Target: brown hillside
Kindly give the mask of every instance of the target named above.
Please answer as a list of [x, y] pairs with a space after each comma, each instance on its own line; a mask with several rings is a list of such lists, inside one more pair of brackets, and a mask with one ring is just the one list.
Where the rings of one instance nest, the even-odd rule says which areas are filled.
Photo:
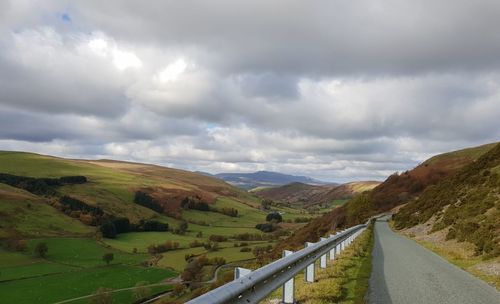
[[315, 241], [328, 231], [351, 226], [364, 222], [371, 216], [388, 211], [396, 206], [407, 202], [422, 192], [425, 188], [453, 175], [460, 169], [473, 162], [493, 148], [497, 143], [441, 154], [431, 158], [412, 170], [399, 174], [393, 174], [382, 183], [369, 192], [357, 196], [344, 205], [335, 209], [321, 217], [314, 220], [284, 241], [278, 244], [272, 252], [272, 258], [278, 257], [284, 248], [296, 249], [303, 246], [304, 241]]
[[353, 182], [340, 185], [311, 185], [300, 183], [293, 183], [278, 187], [263, 189], [254, 193], [261, 198], [269, 199], [300, 207], [307, 207], [318, 204], [330, 203], [331, 201], [339, 199], [347, 199], [352, 198], [355, 194], [372, 189], [379, 184], [379, 182], [373, 181], [363, 181], [359, 182]]
[[149, 179], [156, 179], [160, 182], [155, 185], [130, 189], [134, 191], [140, 190], [149, 194], [154, 197], [156, 201], [160, 203], [168, 214], [177, 213], [180, 209], [180, 204], [183, 199], [187, 197], [196, 197], [210, 204], [215, 202], [217, 198], [223, 196], [232, 198], [243, 201], [248, 204], [252, 201], [249, 194], [239, 189], [234, 187], [219, 179], [187, 171], [147, 164], [136, 163], [108, 160], [100, 160], [96, 161], [83, 161], [85, 162], [134, 174], [136, 176], [143, 176]]
[[451, 178], [444, 180], [433, 187], [427, 188], [418, 198], [405, 205], [395, 216], [395, 226], [399, 229], [411, 227], [428, 222], [432, 232], [443, 230], [446, 234], [446, 240], [456, 239], [460, 242], [466, 241], [474, 244], [478, 255], [483, 254], [492, 257], [500, 256], [500, 143], [498, 145], [482, 156], [476, 161], [466, 166]]

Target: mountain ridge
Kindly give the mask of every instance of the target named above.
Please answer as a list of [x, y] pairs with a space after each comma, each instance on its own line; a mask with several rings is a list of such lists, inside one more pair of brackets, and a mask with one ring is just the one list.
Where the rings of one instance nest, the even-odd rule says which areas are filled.
[[243, 173], [221, 173], [212, 175], [223, 180], [235, 186], [248, 190], [259, 187], [274, 186], [280, 186], [295, 182], [316, 185], [335, 184], [333, 183], [329, 183], [305, 176], [293, 175], [270, 171], [255, 171], [257, 172]]
[[356, 182], [351, 182], [338, 185], [311, 185], [297, 182], [277, 187], [264, 188], [253, 192], [258, 196], [265, 199], [270, 199], [287, 204], [305, 207], [321, 204], [326, 204], [330, 203], [334, 200], [343, 200], [352, 198], [355, 194], [370, 190], [379, 184], [379, 182], [373, 181], [360, 181]]

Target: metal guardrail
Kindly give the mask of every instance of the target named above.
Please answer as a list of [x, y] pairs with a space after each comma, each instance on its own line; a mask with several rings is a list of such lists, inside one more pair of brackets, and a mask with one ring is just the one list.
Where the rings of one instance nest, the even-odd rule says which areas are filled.
[[[322, 240], [316, 243], [308, 243], [308, 247], [292, 253], [288, 252], [286, 256], [249, 273], [211, 291], [187, 302], [187, 304], [194, 304], [251, 303], [257, 303], [263, 299], [272, 292], [287, 282], [293, 279], [296, 274], [307, 268], [306, 272], [311, 271], [314, 279], [314, 263], [320, 258], [325, 259], [321, 267], [326, 267], [326, 255], [329, 253], [335, 255], [329, 259], [332, 260], [336, 254], [346, 246], [366, 228], [368, 224], [363, 224], [352, 227]], [[283, 295], [284, 303], [293, 303], [285, 300], [285, 295]], [[292, 294], [291, 298], [293, 299], [293, 282], [292, 285]]]

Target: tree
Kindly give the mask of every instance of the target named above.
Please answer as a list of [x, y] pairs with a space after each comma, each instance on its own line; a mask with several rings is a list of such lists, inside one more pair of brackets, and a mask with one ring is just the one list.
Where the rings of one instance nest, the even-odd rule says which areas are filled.
[[110, 238], [115, 238], [117, 233], [115, 225], [111, 221], [107, 221], [101, 225], [100, 230], [103, 236], [103, 237]]
[[46, 243], [45, 242], [41, 242], [37, 244], [35, 248], [35, 253], [38, 257], [45, 258], [46, 255], [48, 251], [48, 247]]
[[265, 223], [261, 224], [258, 224], [254, 227], [264, 232], [271, 232], [275, 230], [275, 228], [273, 224], [271, 223]]
[[143, 227], [144, 231], [168, 231], [168, 224], [153, 220], [149, 220], [145, 222], [144, 221]]
[[122, 217], [118, 217], [120, 218], [116, 218], [112, 221], [115, 227], [116, 232], [117, 234], [122, 233], [129, 232], [130, 230], [130, 222], [128, 218]]
[[187, 231], [188, 227], [188, 223], [184, 221], [183, 222], [182, 221], [174, 231], [174, 233], [182, 235]]
[[282, 218], [281, 214], [280, 214], [276, 212], [272, 212], [274, 213], [269, 213], [266, 217], [266, 221], [270, 222], [271, 221], [278, 222], [282, 222]]
[[102, 258], [102, 260], [106, 262], [107, 265], [109, 265], [109, 264], [114, 258], [114, 254], [112, 253], [105, 253]]
[[274, 202], [272, 200], [268, 199], [265, 199], [261, 201], [261, 208], [264, 210], [269, 210], [271, 205], [273, 205]]
[[143, 281], [136, 283], [134, 290], [133, 288], [133, 295], [135, 300], [139, 300], [143, 299], [147, 297], [151, 294], [151, 288], [147, 286], [150, 283]]
[[111, 293], [112, 289], [100, 287], [96, 291], [93, 296], [90, 300], [89, 304], [109, 304], [113, 303], [113, 299]]

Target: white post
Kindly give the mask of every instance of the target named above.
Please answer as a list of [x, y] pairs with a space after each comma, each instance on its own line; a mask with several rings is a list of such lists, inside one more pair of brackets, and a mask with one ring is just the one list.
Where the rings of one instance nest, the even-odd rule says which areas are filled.
[[[286, 304], [290, 304], [294, 303], [294, 279], [292, 276], [292, 278], [283, 284], [282, 301], [282, 303]], [[292, 254], [293, 253], [292, 251], [284, 250], [283, 253], [283, 257], [285, 257]]]
[[[335, 246], [330, 250], [329, 254], [329, 258], [330, 260], [334, 260], [335, 259], [335, 255], [336, 251], [335, 253], [336, 246]], [[334, 235], [330, 235], [330, 238], [336, 236]]]
[[[309, 265], [306, 267], [305, 276], [305, 281], [308, 282], [314, 282], [315, 272], [315, 264], [313, 261], [313, 263]], [[308, 242], [306, 242], [305, 245], [306, 248], [312, 245], [314, 245], [314, 243]]]
[[[327, 255], [326, 253], [320, 257], [320, 268], [324, 268], [323, 269], [327, 267]], [[327, 240], [327, 238], [320, 237], [320, 241]]]
[[234, 270], [234, 279], [236, 280], [252, 272], [252, 270], [240, 267], [236, 267]]

